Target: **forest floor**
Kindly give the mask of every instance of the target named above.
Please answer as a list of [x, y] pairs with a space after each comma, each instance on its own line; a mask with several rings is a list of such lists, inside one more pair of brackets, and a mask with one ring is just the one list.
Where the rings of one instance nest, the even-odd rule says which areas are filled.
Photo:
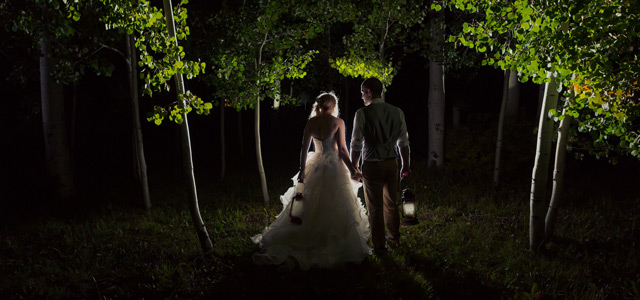
[[370, 256], [360, 265], [349, 265], [338, 269], [280, 272], [274, 267], [255, 266], [250, 255], [258, 249], [249, 238], [260, 232], [283, 208], [277, 198], [291, 183], [294, 168], [277, 168], [277, 162], [266, 163], [272, 205], [265, 207], [262, 203], [257, 172], [231, 172], [220, 182], [212, 172], [196, 172], [201, 212], [215, 248], [214, 253], [202, 256], [188, 211], [186, 192], [181, 180], [162, 172], [150, 173], [153, 208], [143, 210], [135, 185], [116, 180], [101, 180], [102, 184], [85, 191], [75, 206], [42, 205], [40, 209], [2, 213], [0, 249], [0, 299], [319, 299], [640, 299], [640, 233], [634, 228], [640, 212], [640, 196], [636, 162], [630, 179], [626, 169], [596, 161], [587, 166], [575, 161], [568, 164], [564, 204], [558, 218], [555, 237], [538, 252], [528, 250], [529, 191], [532, 160], [530, 154], [524, 155], [523, 162], [505, 170], [504, 183], [497, 191], [491, 184], [491, 156], [482, 152], [455, 151], [469, 146], [450, 144], [448, 150], [458, 155], [448, 159], [447, 171], [437, 174], [427, 172], [425, 159], [416, 156], [413, 161], [413, 179], [409, 183], [417, 195], [419, 225], [401, 227], [402, 246], [385, 257]]

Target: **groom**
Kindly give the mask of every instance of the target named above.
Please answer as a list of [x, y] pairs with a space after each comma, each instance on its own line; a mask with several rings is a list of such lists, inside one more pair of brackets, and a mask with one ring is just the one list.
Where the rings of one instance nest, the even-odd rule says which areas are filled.
[[[400, 176], [404, 178], [410, 176], [410, 149], [404, 114], [402, 110], [385, 102], [382, 98], [383, 85], [377, 78], [370, 78], [363, 81], [361, 85], [362, 98], [365, 106], [357, 111], [354, 120], [351, 144], [351, 160], [358, 172], [353, 178], [357, 180], [361, 175], [364, 180], [364, 187], [365, 199], [369, 215], [369, 222], [371, 227], [374, 252], [378, 255], [386, 253], [385, 239], [392, 248], [399, 246], [400, 240], [398, 202], [398, 171], [397, 160], [398, 154], [396, 149], [400, 148], [401, 166]], [[361, 155], [363, 158], [361, 174], [358, 167]]]

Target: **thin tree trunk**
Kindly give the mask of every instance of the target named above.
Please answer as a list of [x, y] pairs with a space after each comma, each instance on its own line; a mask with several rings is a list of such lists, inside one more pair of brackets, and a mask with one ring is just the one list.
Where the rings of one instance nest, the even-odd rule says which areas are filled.
[[433, 51], [438, 54], [438, 59], [432, 59], [429, 63], [429, 81], [428, 104], [428, 167], [434, 169], [441, 170], [444, 166], [444, 140], [445, 118], [444, 66], [441, 58], [442, 46], [444, 42], [444, 18], [443, 11], [437, 12], [431, 11], [432, 17], [430, 27], [430, 34], [433, 41]]
[[[192, 221], [201, 245], [201, 248], [204, 253], [208, 253], [214, 248], [207, 230], [200, 214], [193, 163], [187, 114], [182, 114], [183, 120], [181, 127], [181, 134], [184, 172], [187, 177], [188, 186], [189, 205]], [[176, 36], [172, 5], [170, 0], [163, 0], [165, 14], [165, 18], [170, 36], [174, 41], [177, 47], [178, 43]], [[177, 73], [175, 79], [178, 96], [182, 106], [186, 106], [185, 102], [180, 95], [185, 93], [185, 88], [182, 73]]]
[[[258, 170], [260, 178], [264, 205], [267, 206], [270, 204], [267, 187], [266, 176], [264, 169], [262, 155], [261, 147], [260, 124], [260, 91], [257, 91], [256, 102], [254, 118], [254, 127], [255, 137], [256, 151]], [[256, 74], [258, 73], [258, 69], [261, 64], [263, 47], [266, 43], [267, 39], [267, 34], [266, 32], [261, 46], [258, 52], [258, 58], [254, 61]], [[259, 88], [259, 81], [256, 83]]]
[[[275, 84], [277, 85], [277, 89], [273, 97], [273, 107], [272, 105], [273, 110], [279, 110], [281, 97], [281, 89], [280, 91], [281, 83], [280, 85], [281, 81], [279, 80], [277, 80]], [[277, 124], [277, 122], [273, 122], [276, 124]]]
[[293, 97], [293, 88], [294, 82], [293, 79], [290, 83], [289, 99], [291, 100]]
[[71, 163], [68, 140], [68, 135], [64, 111], [64, 101], [62, 93], [62, 86], [54, 81], [49, 74], [51, 63], [48, 56], [50, 52], [48, 40], [43, 36], [40, 41], [41, 52], [40, 59], [40, 72], [41, 98], [43, 125], [44, 140], [47, 166], [49, 175], [54, 193], [58, 199], [65, 201], [74, 197], [76, 192]]
[[220, 180], [224, 179], [226, 171], [226, 153], [225, 124], [225, 104], [223, 99], [220, 104], [220, 152], [221, 150], [220, 157]]
[[553, 236], [559, 208], [561, 203], [563, 187], [564, 185], [564, 175], [566, 159], [566, 149], [569, 130], [573, 117], [565, 114], [565, 111], [563, 110], [564, 119], [560, 122], [558, 130], [558, 135], [556, 147], [554, 168], [552, 193], [545, 221], [545, 241], [549, 241]]
[[494, 188], [498, 188], [500, 181], [501, 149], [502, 151], [503, 133], [504, 123], [506, 111], [510, 82], [510, 74], [512, 73], [508, 68], [504, 73], [503, 92], [499, 117], [497, 137], [495, 158], [494, 167], [494, 171], [493, 182]]
[[264, 205], [267, 206], [270, 204], [268, 193], [265, 173], [263, 164], [261, 148], [260, 125], [260, 96], [258, 95], [256, 100], [257, 100], [255, 108], [255, 119], [254, 125], [255, 135], [256, 153], [258, 168], [259, 176], [260, 174], [261, 187], [263, 198]]
[[126, 35], [127, 55], [127, 59], [129, 75], [129, 87], [132, 110], [132, 125], [134, 141], [135, 161], [136, 161], [137, 175], [141, 185], [144, 207], [149, 210], [151, 207], [150, 195], [148, 185], [148, 180], [146, 160], [144, 152], [144, 147], [140, 117], [138, 90], [137, 62], [134, 39], [132, 35]]
[[554, 123], [553, 119], [548, 117], [549, 110], [557, 108], [558, 94], [558, 85], [556, 79], [549, 72], [548, 77], [552, 80], [545, 84], [545, 96], [543, 102], [538, 128], [537, 144], [536, 155], [532, 175], [532, 180], [530, 198], [530, 250], [538, 250], [544, 241], [545, 227], [544, 219], [547, 211], [546, 200], [546, 190], [548, 178], [548, 173], [550, 157], [550, 151], [552, 140]]
[[508, 124], [512, 124], [518, 120], [518, 116], [520, 107], [520, 84], [517, 76], [517, 72], [510, 72], [508, 79], [508, 97], [506, 107], [505, 116], [505, 120]]

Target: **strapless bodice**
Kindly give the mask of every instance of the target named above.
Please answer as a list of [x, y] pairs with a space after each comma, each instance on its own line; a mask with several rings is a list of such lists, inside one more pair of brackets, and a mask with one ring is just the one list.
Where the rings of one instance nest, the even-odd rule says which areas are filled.
[[315, 150], [316, 153], [328, 154], [331, 154], [336, 152], [334, 146], [334, 140], [335, 136], [331, 136], [321, 140], [315, 137], [313, 138]]

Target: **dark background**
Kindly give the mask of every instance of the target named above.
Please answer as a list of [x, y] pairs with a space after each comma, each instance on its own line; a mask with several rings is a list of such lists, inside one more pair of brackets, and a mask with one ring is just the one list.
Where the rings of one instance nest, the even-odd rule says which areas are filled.
[[[115, 200], [100, 200], [102, 191], [119, 189], [126, 194], [138, 194], [137, 183], [134, 179], [131, 104], [129, 97], [125, 62], [117, 54], [103, 50], [101, 54], [114, 63], [115, 69], [111, 77], [87, 74], [74, 86], [65, 86], [66, 116], [71, 134], [72, 155], [80, 201], [86, 203]], [[0, 82], [0, 88], [5, 96], [4, 106], [0, 111], [0, 117], [3, 130], [1, 168], [3, 196], [1, 202], [8, 215], [18, 211], [41, 210], [45, 211], [62, 204], [53, 202], [47, 182], [40, 105], [38, 55], [25, 44], [3, 49], [0, 64], [4, 76]], [[329, 78], [316, 78], [313, 71], [305, 78], [296, 81], [293, 96], [299, 98], [300, 104], [282, 106], [277, 110], [272, 109], [272, 99], [263, 99], [261, 106], [261, 128], [263, 157], [268, 178], [275, 171], [289, 170], [287, 177], [296, 173], [303, 129], [315, 96], [324, 91], [335, 91], [340, 99], [339, 108], [347, 126], [346, 137], [348, 145], [350, 139], [352, 122], [355, 111], [363, 105], [360, 96], [360, 79], [342, 77], [337, 71], [321, 65], [323, 60], [315, 59], [316, 68], [330, 70], [318, 73]], [[502, 94], [503, 72], [490, 67], [447, 72], [445, 81], [446, 113], [445, 136], [450, 134], [453, 104], [461, 109], [460, 126], [488, 131], [494, 145]], [[419, 159], [426, 157], [428, 142], [428, 61], [416, 55], [403, 57], [401, 66], [386, 94], [386, 101], [405, 110], [413, 157]], [[140, 103], [145, 152], [152, 190], [157, 179], [180, 180], [183, 174], [179, 126], [167, 120], [159, 126], [146, 121], [146, 113], [152, 110], [153, 105], [175, 101], [175, 87], [170, 92], [155, 93], [153, 99], [141, 96]], [[231, 176], [257, 173], [254, 137], [254, 110], [238, 111], [225, 107], [226, 175]], [[220, 175], [220, 107], [214, 107], [209, 116], [189, 114], [189, 121], [196, 177], [217, 180]], [[528, 82], [520, 85], [520, 113], [517, 126], [525, 129], [515, 133], [519, 141], [511, 140], [504, 143], [526, 141], [532, 145], [522, 159], [530, 161], [526, 169], [521, 170], [521, 176], [530, 178], [535, 148], [535, 129], [537, 125], [538, 85]], [[196, 80], [187, 80], [187, 88], [207, 102], [214, 102], [216, 91]], [[470, 145], [467, 151], [484, 151], [487, 157], [494, 155], [493, 150], [479, 150]], [[288, 92], [289, 86], [283, 82], [283, 92]], [[637, 160], [626, 160], [637, 167]]]
[[[65, 86], [66, 115], [69, 128], [75, 128], [75, 136], [72, 141], [73, 161], [81, 194], [105, 186], [126, 186], [133, 178], [133, 165], [131, 105], [129, 98], [124, 62], [115, 55], [111, 58], [117, 66], [111, 77], [87, 75], [75, 86]], [[37, 59], [23, 69], [27, 71], [24, 82], [17, 82], [14, 77], [9, 76], [15, 67], [6, 56], [0, 63], [0, 67], [6, 74], [1, 83], [6, 96], [2, 119], [4, 125], [2, 170], [6, 194], [4, 202], [19, 206], [31, 206], [49, 199], [46, 182]], [[360, 96], [361, 79], [345, 78], [333, 71], [333, 87], [318, 86], [308, 90], [294, 92], [302, 104], [281, 106], [278, 110], [273, 110], [271, 99], [264, 99], [261, 106], [261, 128], [263, 157], [266, 165], [280, 164], [294, 173], [297, 167], [303, 128], [311, 108], [314, 97], [323, 91], [335, 90], [340, 99], [339, 108], [347, 126], [347, 144], [350, 139], [352, 122], [355, 111], [363, 105]], [[427, 129], [428, 61], [409, 56], [396, 76], [386, 95], [387, 101], [405, 110], [413, 156], [420, 157], [427, 153]], [[461, 108], [461, 126], [473, 126], [474, 115], [483, 114], [496, 120], [499, 112], [503, 77], [501, 71], [490, 68], [447, 74], [446, 84], [447, 122], [451, 121], [451, 107], [454, 102]], [[145, 153], [150, 176], [178, 176], [182, 174], [179, 126], [166, 120], [160, 127], [144, 119], [154, 104], [175, 98], [174, 92], [155, 94], [153, 99], [141, 96], [141, 111]], [[238, 111], [225, 107], [225, 130], [228, 173], [241, 172], [255, 172], [254, 110]], [[214, 107], [209, 116], [188, 114], [196, 175], [219, 176], [220, 146], [220, 107]], [[522, 122], [535, 122], [539, 86], [530, 83], [521, 84]], [[191, 79], [186, 86], [206, 101], [212, 101], [215, 91]], [[72, 112], [74, 89], [77, 99], [75, 118]], [[303, 87], [307, 77], [295, 84]]]

